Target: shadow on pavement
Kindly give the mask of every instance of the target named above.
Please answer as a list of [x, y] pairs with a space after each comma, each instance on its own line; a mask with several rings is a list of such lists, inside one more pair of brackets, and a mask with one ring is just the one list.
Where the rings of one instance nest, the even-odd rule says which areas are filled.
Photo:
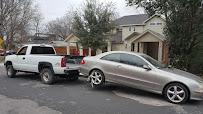
[[[108, 84], [106, 85], [101, 87], [93, 90], [98, 91], [118, 91], [123, 93], [132, 95], [137, 96], [142, 96], [143, 98], [147, 98], [156, 99], [167, 102], [164, 97], [164, 96], [154, 93], [149, 92], [142, 90], [141, 90], [134, 88], [129, 87], [117, 84]], [[202, 105], [202, 103], [203, 102], [194, 100], [190, 100], [184, 104], [179, 104], [185, 106]]]
[[[56, 82], [52, 85], [55, 86], [53, 85], [73, 86], [80, 86], [82, 85], [86, 87], [88, 91], [99, 91], [108, 92], [117, 91], [128, 94], [138, 96], [142, 96], [147, 98], [157, 99], [165, 101], [164, 97], [161, 95], [145, 91], [129, 87], [118, 84], [112, 83], [108, 83], [103, 86], [102, 86], [98, 88], [92, 89], [90, 85], [86, 80], [86, 78], [80, 77], [79, 80], [75, 81], [70, 81], [66, 79], [62, 78], [57, 78]], [[22, 73], [18, 74], [16, 78], [19, 79], [21, 79], [29, 81], [41, 81], [40, 77], [39, 75], [29, 74], [20, 74]], [[187, 106], [196, 105], [200, 105], [203, 103], [200, 101], [191, 100], [186, 103], [180, 105]]]

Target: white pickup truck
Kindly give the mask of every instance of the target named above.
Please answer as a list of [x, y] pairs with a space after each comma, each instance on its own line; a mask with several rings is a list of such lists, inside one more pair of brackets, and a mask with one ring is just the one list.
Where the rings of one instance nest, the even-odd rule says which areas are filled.
[[24, 72], [40, 74], [42, 82], [46, 84], [51, 84], [55, 82], [56, 76], [61, 76], [66, 77], [71, 80], [73, 81], [78, 79], [79, 73], [79, 68], [74, 66], [74, 67], [71, 68], [71, 65], [67, 64], [67, 60], [66, 56], [60, 56], [56, 55], [56, 51], [55, 50], [52, 46], [48, 45], [32, 44], [28, 45], [25, 45], [21, 48], [19, 50], [15, 55], [12, 55], [6, 56], [4, 65], [5, 65], [7, 72], [7, 76], [11, 78], [15, 77], [16, 73], [19, 72]]

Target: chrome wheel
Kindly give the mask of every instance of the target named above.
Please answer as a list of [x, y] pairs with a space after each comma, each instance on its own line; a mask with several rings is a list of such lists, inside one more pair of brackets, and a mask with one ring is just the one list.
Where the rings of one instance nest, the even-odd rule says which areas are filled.
[[91, 84], [98, 85], [102, 83], [102, 74], [101, 73], [97, 71], [93, 71], [90, 76], [91, 80]]
[[167, 96], [170, 101], [175, 103], [179, 103], [183, 101], [184, 100], [186, 96], [186, 92], [185, 91], [182, 87], [178, 86], [172, 86], [168, 88], [167, 91]]
[[45, 72], [43, 75], [43, 77], [44, 81], [48, 82], [49, 80], [49, 73]]
[[7, 75], [10, 76], [12, 75], [12, 70], [13, 69], [9, 68], [7, 70]]

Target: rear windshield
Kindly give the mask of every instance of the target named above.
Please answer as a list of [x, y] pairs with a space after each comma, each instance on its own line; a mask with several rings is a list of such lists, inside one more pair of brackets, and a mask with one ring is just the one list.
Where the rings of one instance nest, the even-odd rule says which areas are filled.
[[31, 54], [55, 54], [55, 52], [53, 48], [51, 47], [43, 47], [37, 46], [33, 46], [31, 52]]

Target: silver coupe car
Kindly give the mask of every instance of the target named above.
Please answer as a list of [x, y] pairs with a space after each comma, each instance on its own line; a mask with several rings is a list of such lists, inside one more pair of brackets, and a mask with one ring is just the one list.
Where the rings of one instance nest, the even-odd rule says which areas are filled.
[[187, 72], [176, 69], [165, 65], [161, 63], [147, 55], [139, 53], [126, 52], [120, 51], [111, 51], [113, 52], [108, 52], [92, 57], [85, 57], [81, 62], [81, 70], [80, 68], [81, 73], [87, 76], [90, 82], [92, 87], [97, 87], [102, 85], [106, 82], [112, 82], [147, 91], [155, 93], [161, 94], [166, 97], [166, 99], [170, 102], [178, 104], [179, 103], [183, 103], [191, 99], [194, 100], [203, 100], [203, 80], [199, 77]]

